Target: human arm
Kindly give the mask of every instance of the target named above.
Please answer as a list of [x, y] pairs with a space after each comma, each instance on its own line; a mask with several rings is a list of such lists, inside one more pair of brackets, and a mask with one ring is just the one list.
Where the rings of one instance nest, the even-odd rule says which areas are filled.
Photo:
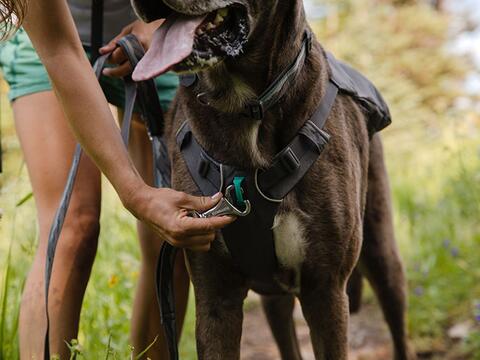
[[86, 151], [113, 185], [126, 207], [141, 220], [151, 225], [159, 234], [173, 245], [201, 250], [206, 250], [216, 231], [233, 220], [228, 218], [194, 219], [188, 217], [188, 209], [204, 210], [214, 205], [220, 199], [198, 198], [167, 189], [155, 189], [148, 186], [142, 180], [129, 157], [107, 103], [83, 50], [69, 10], [65, 0], [31, 0], [25, 21], [24, 26], [49, 74], [53, 85], [73, 132]]

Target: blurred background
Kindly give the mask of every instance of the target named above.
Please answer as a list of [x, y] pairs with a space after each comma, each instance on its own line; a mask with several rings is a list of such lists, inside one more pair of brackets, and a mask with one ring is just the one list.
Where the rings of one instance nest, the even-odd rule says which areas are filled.
[[[350, 63], [363, 72], [380, 88], [391, 107], [394, 123], [383, 133], [394, 201], [396, 233], [407, 273], [409, 289], [409, 329], [412, 341], [420, 357], [426, 359], [480, 359], [480, 0], [445, 0], [429, 1], [372, 0], [306, 1], [306, 10], [319, 41], [339, 58]], [[104, 358], [130, 359], [129, 324], [132, 296], [136, 281], [139, 257], [134, 220], [122, 207], [110, 185], [104, 181], [101, 239], [97, 257], [84, 304], [79, 339], [74, 349], [87, 359]], [[4, 172], [0, 177], [0, 359], [18, 359], [17, 331], [20, 296], [26, 275], [35, 250], [37, 232], [34, 203], [26, 171], [12, 121], [10, 106], [6, 97], [7, 86], [2, 82], [0, 104]], [[389, 336], [371, 291], [366, 290], [361, 313], [352, 317], [350, 341], [351, 359], [391, 359]], [[246, 317], [244, 328], [242, 359], [266, 360], [279, 358], [256, 299], [252, 294], [245, 305]], [[191, 305], [181, 345], [182, 359], [195, 359], [194, 310]], [[308, 331], [298, 309], [295, 314], [305, 359], [314, 359], [309, 346]]]

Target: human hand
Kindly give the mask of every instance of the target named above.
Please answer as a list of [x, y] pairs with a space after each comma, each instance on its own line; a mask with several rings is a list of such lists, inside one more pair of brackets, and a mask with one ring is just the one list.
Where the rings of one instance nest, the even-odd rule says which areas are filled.
[[149, 48], [152, 36], [155, 30], [163, 23], [164, 19], [158, 20], [150, 23], [146, 23], [140, 20], [137, 20], [123, 28], [121, 32], [113, 39], [99, 50], [102, 55], [112, 52], [111, 56], [109, 57], [108, 62], [117, 66], [110, 68], [103, 69], [103, 75], [114, 77], [123, 77], [129, 75], [133, 70], [132, 66], [121, 48], [117, 47], [117, 42], [123, 37], [129, 34], [135, 35], [146, 51]]
[[184, 248], [196, 251], [208, 251], [213, 240], [215, 239], [216, 231], [233, 222], [236, 218], [228, 216], [216, 217], [204, 219], [194, 218], [188, 215], [193, 210], [203, 212], [215, 206], [222, 199], [222, 194], [218, 193], [213, 197], [198, 197], [189, 195], [185, 193], [166, 188], [158, 189], [146, 186], [140, 191], [136, 191], [125, 204], [128, 209], [140, 220], [148, 224], [163, 239], [173, 246], [180, 248]]

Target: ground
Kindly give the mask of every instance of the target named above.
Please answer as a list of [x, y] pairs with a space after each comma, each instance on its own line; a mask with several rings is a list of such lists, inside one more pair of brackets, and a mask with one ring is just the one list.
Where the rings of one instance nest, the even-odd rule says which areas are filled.
[[[354, 360], [361, 360], [374, 359], [376, 360], [391, 359], [391, 353], [389, 335], [380, 311], [376, 305], [367, 304], [358, 315], [352, 316], [349, 333], [350, 339], [350, 354], [349, 359]], [[247, 360], [274, 360], [279, 359], [279, 354], [274, 342], [265, 317], [261, 308], [260, 304], [256, 301], [245, 314], [244, 326], [242, 342], [242, 359]], [[309, 331], [301, 312], [300, 306], [297, 304], [294, 314], [297, 331], [302, 353], [304, 360], [314, 360], [312, 349], [310, 344]]]
[[[349, 360], [392, 360], [392, 351], [390, 337], [387, 326], [383, 319], [381, 311], [374, 301], [363, 305], [361, 311], [351, 317], [349, 333], [350, 343]], [[279, 360], [279, 354], [259, 302], [254, 295], [245, 314], [242, 342], [242, 360]], [[308, 327], [302, 315], [299, 304], [297, 304], [294, 314], [295, 321], [302, 354], [304, 360], [314, 360], [312, 349], [310, 342]], [[458, 347], [453, 344], [449, 346], [442, 346], [437, 350], [418, 354], [419, 359], [468, 360], [465, 356], [458, 355]]]

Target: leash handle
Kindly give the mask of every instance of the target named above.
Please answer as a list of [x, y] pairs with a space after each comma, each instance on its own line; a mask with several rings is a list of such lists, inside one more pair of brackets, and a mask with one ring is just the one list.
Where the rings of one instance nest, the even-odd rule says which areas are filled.
[[[50, 323], [48, 310], [49, 300], [49, 290], [55, 255], [59, 239], [73, 191], [80, 161], [83, 152], [80, 145], [77, 143], [71, 167], [60, 203], [51, 226], [47, 247], [47, 252], [45, 268], [45, 304], [47, 325], [44, 342], [44, 360], [50, 360], [49, 333]], [[131, 125], [131, 121], [137, 96], [137, 83], [133, 82], [130, 76], [124, 77], [125, 87], [125, 97], [126, 101], [124, 115], [121, 132], [123, 140], [126, 146], [128, 145], [129, 136], [129, 132]], [[144, 102], [140, 109], [145, 109], [147, 105], [146, 101], [153, 101], [148, 106], [154, 107], [158, 106], [159, 108], [152, 110], [147, 114], [142, 114], [147, 123], [153, 127], [154, 120], [151, 114], [162, 114], [159, 119], [161, 124], [155, 128], [157, 134], [161, 134], [160, 128], [163, 130], [163, 116], [159, 101], [156, 95], [156, 103], [151, 95], [141, 94], [147, 89], [156, 87], [151, 79], [143, 87], [139, 88], [142, 101]], [[118, 44], [124, 51], [134, 67], [138, 61], [143, 55], [144, 51], [139, 42], [134, 35], [129, 35], [120, 40]], [[97, 58], [93, 68], [98, 80], [101, 76], [104, 68], [110, 53]], [[159, 138], [154, 141], [158, 150], [154, 152], [154, 157], [166, 158], [166, 148], [159, 145], [163, 142]], [[155, 172], [162, 172], [161, 168], [156, 167]], [[160, 179], [168, 177], [160, 175], [155, 176]], [[155, 164], [159, 164], [156, 160]]]

